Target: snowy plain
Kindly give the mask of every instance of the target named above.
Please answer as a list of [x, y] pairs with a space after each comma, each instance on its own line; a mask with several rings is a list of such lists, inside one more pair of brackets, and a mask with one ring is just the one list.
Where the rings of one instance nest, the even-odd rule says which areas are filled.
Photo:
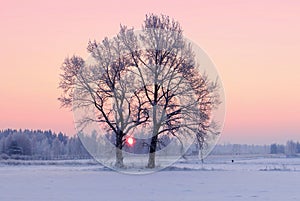
[[202, 165], [200, 161], [196, 160], [181, 160], [170, 167], [156, 173], [141, 175], [128, 175], [115, 172], [108, 169], [92, 161], [61, 161], [27, 162], [19, 163], [15, 161], [0, 161], [0, 201], [6, 201], [17, 200], [24, 201], [60, 201], [75, 200], [126, 201], [211, 201], [228, 201], [243, 200], [279, 201], [300, 200], [300, 158], [292, 158], [264, 156], [209, 156]]

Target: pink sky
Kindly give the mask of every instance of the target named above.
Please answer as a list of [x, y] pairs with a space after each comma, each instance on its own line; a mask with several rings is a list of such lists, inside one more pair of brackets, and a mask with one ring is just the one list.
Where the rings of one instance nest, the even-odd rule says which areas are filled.
[[227, 112], [225, 125], [220, 142], [255, 143], [267, 143], [278, 142], [283, 143], [289, 139], [300, 140], [300, 61], [299, 57], [300, 47], [300, 2], [296, 0], [281, 1], [277, 0], [263, 1], [201, 1], [197, 0], [173, 1], [118, 1], [114, 0], [104, 1], [58, 1], [54, 0], [42, 1], [19, 1], [14, 0], [1, 3], [0, 12], [0, 69], [0, 129], [11, 128], [47, 129], [66, 132], [70, 135], [75, 134], [72, 113], [69, 109], [61, 109], [57, 99], [61, 93], [58, 87], [60, 66], [66, 56], [76, 54], [86, 57], [86, 46], [89, 39], [101, 40], [105, 36], [111, 36], [118, 31], [120, 23], [139, 29], [146, 13], [166, 14], [178, 20], [181, 24], [187, 37], [195, 42], [207, 52], [217, 66], [225, 87]]

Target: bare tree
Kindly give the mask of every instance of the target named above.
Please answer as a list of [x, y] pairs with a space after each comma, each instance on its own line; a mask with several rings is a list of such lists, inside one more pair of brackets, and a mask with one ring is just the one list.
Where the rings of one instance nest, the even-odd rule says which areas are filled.
[[92, 122], [97, 122], [106, 132], [115, 134], [116, 160], [115, 167], [123, 167], [123, 158], [122, 149], [124, 145], [126, 135], [135, 127], [147, 121], [149, 115], [146, 108], [143, 107], [143, 102], [141, 102], [137, 92], [133, 91], [134, 83], [126, 81], [132, 79], [132, 74], [128, 73], [127, 69], [130, 64], [130, 59], [127, 58], [126, 53], [117, 38], [110, 39], [106, 38], [100, 43], [93, 41], [88, 44], [88, 51], [91, 55], [93, 61], [88, 64], [81, 58], [74, 56], [71, 58], [66, 58], [62, 66], [63, 74], [61, 74], [60, 88], [64, 90], [61, 98], [59, 98], [63, 106], [77, 108], [91, 107], [97, 111], [94, 119], [90, 116], [83, 118], [80, 123], [82, 127]]
[[141, 34], [137, 34], [132, 30], [122, 26], [119, 38], [129, 51], [133, 61], [133, 66], [143, 89], [142, 95], [145, 97], [150, 107], [149, 110], [151, 112], [150, 125], [152, 129], [151, 141], [149, 151], [148, 168], [155, 168], [155, 154], [159, 140], [159, 136], [167, 134], [179, 139], [179, 135], [195, 135], [202, 148], [209, 131], [212, 131], [212, 122], [210, 116], [212, 110], [219, 102], [216, 92], [218, 87], [216, 83], [209, 81], [207, 76], [198, 74], [198, 65], [195, 61], [195, 56], [190, 43], [186, 42], [183, 36], [181, 27], [177, 21], [171, 20], [168, 16], [160, 15], [147, 15]]
[[171, 19], [166, 15], [147, 15], [141, 33], [135, 32], [133, 28], [129, 29], [125, 26], [121, 26], [120, 31], [117, 36], [110, 40], [106, 38], [100, 43], [95, 41], [89, 42], [88, 47], [92, 62], [86, 62], [79, 57], [66, 58], [62, 66], [63, 73], [61, 77], [60, 88], [64, 89], [60, 99], [62, 106], [77, 108], [92, 108], [96, 110], [95, 117], [88, 116], [81, 119], [80, 123], [83, 127], [91, 122], [97, 122], [101, 128], [115, 135], [116, 159], [116, 167], [124, 166], [122, 151], [126, 136], [140, 126], [147, 128], [150, 134], [148, 168], [155, 168], [155, 158], [158, 146], [163, 140], [163, 135], [177, 139], [183, 146], [186, 140], [196, 139], [201, 149], [206, 145], [210, 134], [217, 134], [217, 124], [212, 121], [211, 114], [213, 109], [219, 104], [218, 89], [217, 81], [210, 81], [206, 75], [199, 72], [199, 65], [196, 61], [192, 45], [184, 39], [182, 29], [177, 21]]

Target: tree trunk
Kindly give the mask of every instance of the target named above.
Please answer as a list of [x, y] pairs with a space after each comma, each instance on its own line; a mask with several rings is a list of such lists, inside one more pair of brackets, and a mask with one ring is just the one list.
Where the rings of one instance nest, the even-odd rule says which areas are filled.
[[119, 131], [116, 136], [116, 161], [115, 166], [118, 168], [120, 168], [124, 167], [123, 158], [122, 147], [123, 149], [123, 142], [122, 140], [123, 136], [123, 132], [121, 131]]
[[157, 143], [158, 135], [154, 135], [151, 139], [150, 150], [149, 156], [148, 163], [147, 167], [150, 168], [155, 168], [155, 156], [157, 145]]
[[[159, 87], [157, 83], [154, 84], [154, 93], [153, 108], [153, 112], [152, 116], [153, 120], [153, 132], [150, 145], [149, 155], [147, 168], [155, 168], [155, 154], [157, 146], [158, 133], [159, 127], [158, 129], [157, 116], [157, 105], [158, 93]], [[157, 73], [155, 76], [155, 81], [156, 83], [157, 77]]]

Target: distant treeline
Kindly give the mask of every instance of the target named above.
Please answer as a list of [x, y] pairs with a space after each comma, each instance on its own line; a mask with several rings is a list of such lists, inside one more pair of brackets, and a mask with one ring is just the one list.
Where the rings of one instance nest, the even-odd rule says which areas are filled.
[[300, 154], [300, 143], [290, 140], [284, 145], [285, 144], [278, 144], [274, 143], [270, 145], [257, 145], [237, 144], [217, 144], [212, 152], [212, 154], [226, 154], [226, 155], [230, 154], [234, 155], [247, 154], [285, 154], [285, 155], [290, 157], [292, 156], [296, 156]]
[[90, 156], [86, 150], [77, 136], [70, 137], [60, 132], [58, 133], [53, 132], [50, 130], [45, 131], [39, 130], [19, 130], [7, 129], [5, 130], [0, 130], [0, 158], [4, 159], [11, 158], [21, 159], [36, 160], [63, 159], [72, 159], [89, 158]]
[[[0, 130], [0, 159], [6, 159], [10, 158], [17, 159], [39, 160], [62, 159], [80, 159], [91, 158], [91, 157], [82, 144], [79, 138], [75, 136], [70, 137], [60, 132], [56, 133], [50, 130], [45, 131], [39, 130], [19, 130], [7, 129], [5, 130]], [[284, 154], [288, 156], [295, 156], [300, 155], [300, 143], [289, 140], [285, 145], [281, 144], [262, 145], [232, 144], [217, 144], [211, 154], [237, 155], [242, 154]], [[187, 154], [191, 155], [200, 153], [196, 150], [198, 146], [191, 146], [191, 147]], [[140, 148], [138, 145], [130, 150], [126, 150], [135, 153], [134, 150]], [[92, 135], [90, 140], [94, 140]]]

